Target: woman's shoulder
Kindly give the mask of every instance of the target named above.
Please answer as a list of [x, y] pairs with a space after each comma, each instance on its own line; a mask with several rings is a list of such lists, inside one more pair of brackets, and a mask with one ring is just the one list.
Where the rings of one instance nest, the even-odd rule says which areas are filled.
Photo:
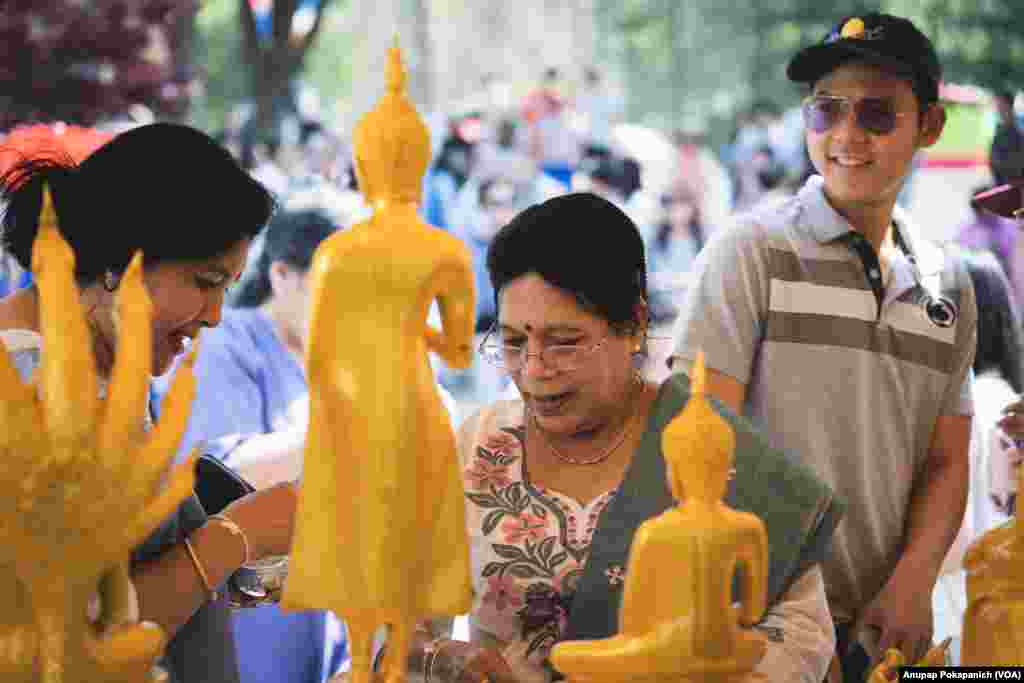
[[42, 338], [40, 334], [33, 330], [22, 328], [14, 328], [4, 329], [0, 328], [0, 341], [11, 355], [27, 351], [37, 351], [41, 349], [42, 345]]
[[478, 426], [493, 429], [499, 429], [510, 427], [522, 426], [524, 406], [522, 399], [516, 398], [496, 400], [478, 409], [469, 419], [475, 420]]
[[512, 438], [514, 433], [523, 426], [524, 405], [522, 400], [499, 400], [482, 407], [463, 421], [458, 433], [458, 445], [460, 453], [475, 452], [477, 446], [491, 444]]
[[42, 337], [33, 330], [18, 328], [11, 329], [0, 329], [0, 342], [6, 350], [21, 379], [26, 382], [30, 381], [35, 371], [41, 362]]

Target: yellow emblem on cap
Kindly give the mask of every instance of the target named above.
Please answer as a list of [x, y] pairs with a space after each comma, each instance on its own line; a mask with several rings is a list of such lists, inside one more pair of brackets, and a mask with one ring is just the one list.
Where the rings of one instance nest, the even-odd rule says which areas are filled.
[[840, 34], [842, 38], [859, 38], [864, 34], [866, 26], [863, 20], [859, 18], [851, 18], [844, 24]]

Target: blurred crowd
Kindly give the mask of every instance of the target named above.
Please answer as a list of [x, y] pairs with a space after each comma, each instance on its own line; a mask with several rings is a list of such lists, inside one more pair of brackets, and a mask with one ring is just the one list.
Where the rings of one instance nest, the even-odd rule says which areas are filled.
[[[556, 68], [546, 69], [527, 93], [516, 101], [503, 92], [497, 76], [484, 77], [478, 96], [470, 97], [453, 112], [426, 116], [432, 135], [434, 160], [424, 180], [422, 214], [428, 222], [461, 238], [473, 254], [478, 295], [476, 332], [482, 338], [494, 323], [495, 301], [483, 261], [489, 241], [499, 228], [525, 207], [567, 192], [589, 190], [618, 205], [636, 222], [646, 242], [653, 318], [661, 329], [671, 324], [689, 270], [706, 239], [735, 211], [791, 194], [807, 176], [809, 164], [803, 145], [799, 107], [784, 112], [766, 102], [757, 102], [737, 118], [731, 142], [719, 150], [709, 144], [707, 130], [695, 124], [671, 130], [657, 130], [628, 122], [622, 98], [598, 68], [590, 66], [571, 74]], [[282, 124], [273, 140], [252, 141], [248, 134], [251, 110], [243, 105], [231, 112], [215, 136], [287, 205], [321, 204], [346, 224], [367, 216], [352, 168], [350, 141], [320, 115], [314, 98], [300, 99], [293, 116]], [[468, 411], [501, 393], [508, 380], [479, 362], [467, 372], [440, 370], [442, 382]]]
[[[485, 76], [476, 94], [446, 112], [426, 115], [432, 133], [433, 161], [423, 183], [422, 217], [464, 240], [473, 255], [478, 295], [476, 331], [482, 338], [494, 323], [495, 303], [483, 260], [491, 238], [499, 228], [525, 207], [563, 193], [587, 190], [606, 198], [624, 210], [638, 226], [646, 243], [652, 316], [657, 328], [667, 331], [694, 261], [708, 238], [736, 212], [792, 195], [813, 171], [805, 147], [799, 102], [785, 110], [768, 101], [757, 101], [736, 114], [727, 144], [713, 147], [706, 128], [693, 122], [665, 131], [628, 122], [622, 96], [597, 67], [587, 66], [572, 72], [554, 67], [546, 69], [522, 98], [514, 99], [497, 75]], [[349, 225], [368, 215], [352, 166], [352, 148], [346, 132], [330, 121], [314, 92], [297, 90], [290, 110], [270, 137], [253, 134], [253, 105], [241, 103], [227, 114], [215, 137], [288, 208], [325, 210], [339, 225]], [[992, 251], [1007, 274], [1018, 298], [1024, 290], [1024, 242], [1018, 243], [1013, 222], [971, 208], [970, 197], [965, 197], [965, 214], [955, 234], [965, 247]], [[993, 112], [1000, 122], [992, 148], [992, 183], [972, 189], [972, 196], [1024, 167], [1024, 139], [1010, 92], [993, 96]], [[468, 411], [501, 393], [508, 380], [483, 363], [464, 372], [439, 369], [442, 382]], [[0, 259], [0, 295], [27, 284], [31, 279], [9, 259]], [[127, 117], [98, 128], [108, 135], [136, 123]], [[663, 373], [656, 343], [649, 371]], [[907, 183], [900, 203], [908, 202], [912, 182]], [[257, 247], [250, 258], [250, 270], [260, 255]]]

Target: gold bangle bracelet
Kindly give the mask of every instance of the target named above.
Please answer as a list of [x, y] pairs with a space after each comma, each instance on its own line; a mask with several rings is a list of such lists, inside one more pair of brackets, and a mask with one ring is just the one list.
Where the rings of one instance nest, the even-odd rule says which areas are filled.
[[436, 661], [444, 647], [456, 641], [447, 637], [439, 637], [430, 642], [428, 649], [431, 655], [429, 662], [425, 662], [425, 670], [424, 683], [431, 683], [433, 675], [433, 671]]
[[447, 639], [446, 637], [438, 637], [428, 642], [424, 648], [424, 658], [423, 665], [424, 683], [431, 683], [432, 679], [433, 666], [439, 651]]
[[216, 514], [208, 516], [208, 521], [215, 521], [219, 522], [234, 536], [240, 537], [243, 546], [244, 556], [242, 565], [246, 565], [251, 562], [250, 547], [247, 537], [243, 529], [233, 520], [222, 514]]
[[218, 595], [211, 585], [207, 574], [195, 551], [193, 546], [189, 538], [184, 538], [184, 545], [195, 570], [209, 596], [209, 600], [216, 602]]

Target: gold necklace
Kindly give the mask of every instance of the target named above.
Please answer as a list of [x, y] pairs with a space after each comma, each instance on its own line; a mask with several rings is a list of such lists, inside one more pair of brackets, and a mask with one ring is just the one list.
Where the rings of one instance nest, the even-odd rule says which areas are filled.
[[594, 458], [586, 459], [578, 459], [561, 453], [547, 438], [537, 421], [535, 413], [530, 411], [530, 419], [540, 439], [556, 458], [565, 463], [573, 465], [593, 465], [601, 463], [610, 457], [621, 445], [632, 431], [632, 429], [641, 410], [642, 399], [646, 393], [647, 386], [638, 375], [636, 379], [639, 386], [639, 395], [636, 401], [634, 410], [618, 438], [606, 449]]

